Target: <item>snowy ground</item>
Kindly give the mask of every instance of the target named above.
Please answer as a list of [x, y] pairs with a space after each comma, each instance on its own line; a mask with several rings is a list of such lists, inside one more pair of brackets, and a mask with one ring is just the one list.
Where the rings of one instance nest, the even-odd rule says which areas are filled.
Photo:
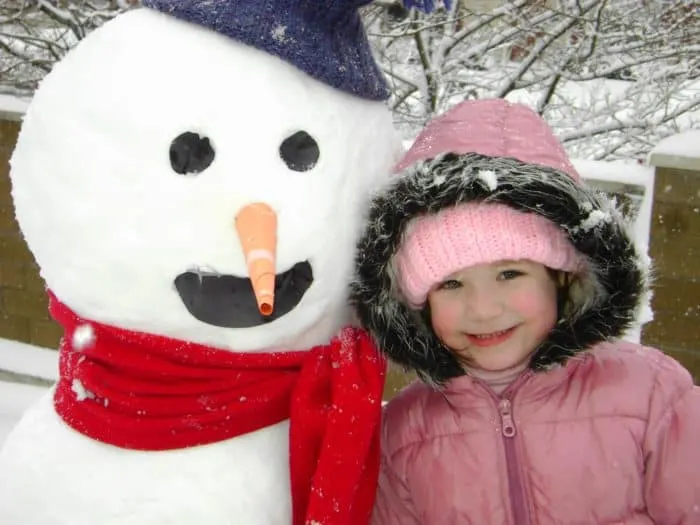
[[20, 418], [21, 414], [41, 396], [46, 392], [46, 387], [41, 387], [0, 381], [0, 448], [10, 430]]
[[[24, 411], [46, 392], [50, 381], [55, 381], [57, 374], [57, 352], [0, 338], [0, 447], [13, 425], [17, 422]], [[44, 386], [39, 386], [35, 384], [26, 384], [30, 382], [44, 384]]]

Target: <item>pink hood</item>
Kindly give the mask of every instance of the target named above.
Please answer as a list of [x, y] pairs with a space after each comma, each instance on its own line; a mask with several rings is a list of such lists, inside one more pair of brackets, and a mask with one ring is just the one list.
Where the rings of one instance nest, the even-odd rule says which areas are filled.
[[648, 270], [643, 257], [638, 253], [621, 213], [605, 195], [583, 186], [563, 149], [545, 123], [528, 108], [499, 99], [464, 103], [427, 126], [401, 164], [402, 170], [388, 188], [374, 199], [365, 231], [358, 248], [357, 271], [352, 297], [361, 321], [375, 337], [381, 350], [395, 362], [415, 371], [427, 382], [439, 384], [465, 373], [450, 350], [443, 346], [425, 322], [402, 297], [395, 275], [395, 258], [406, 228], [413, 218], [469, 202], [486, 202], [499, 204], [543, 217], [562, 230], [566, 238], [580, 255], [588, 271], [582, 274], [566, 299], [567, 304], [560, 322], [538, 349], [530, 364], [533, 370], [545, 370], [597, 344], [621, 336], [632, 325], [648, 290]]
[[523, 163], [550, 167], [568, 175], [576, 182], [580, 182], [580, 177], [570, 161], [563, 147], [543, 120], [530, 109], [520, 104], [511, 104], [501, 99], [487, 99], [459, 104], [426, 125], [413, 144], [397, 166], [396, 171], [400, 172], [419, 161], [433, 158], [445, 152], [462, 154], [467, 153], [475, 153], [491, 157], [511, 157], [517, 159]]

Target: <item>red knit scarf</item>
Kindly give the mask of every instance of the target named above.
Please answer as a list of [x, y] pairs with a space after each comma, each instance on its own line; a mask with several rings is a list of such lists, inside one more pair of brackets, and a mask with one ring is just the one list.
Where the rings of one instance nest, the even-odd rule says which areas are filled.
[[379, 467], [379, 425], [385, 365], [365, 331], [347, 327], [330, 344], [305, 351], [269, 353], [236, 353], [159, 336], [125, 330], [80, 318], [49, 292], [51, 314], [65, 329], [59, 356], [60, 377], [53, 400], [57, 412], [69, 426], [88, 437], [119, 447], [138, 450], [167, 450], [206, 444], [225, 440], [290, 419], [290, 463], [293, 524], [354, 525], [368, 523], [374, 501]]

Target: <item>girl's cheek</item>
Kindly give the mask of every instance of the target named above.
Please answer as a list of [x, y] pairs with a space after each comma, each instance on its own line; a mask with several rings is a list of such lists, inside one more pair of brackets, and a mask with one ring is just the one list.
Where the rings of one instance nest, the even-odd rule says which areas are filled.
[[510, 303], [511, 309], [515, 311], [525, 318], [532, 318], [541, 320], [544, 325], [552, 321], [556, 321], [557, 311], [556, 291], [554, 288], [550, 294], [543, 291], [535, 291], [531, 290], [519, 290], [514, 292], [510, 299]]
[[510, 298], [510, 302], [511, 308], [525, 315], [530, 315], [538, 312], [547, 306], [545, 305], [541, 295], [533, 293], [532, 290], [518, 290], [513, 293]]
[[458, 301], [443, 300], [431, 306], [431, 310], [433, 329], [437, 332], [450, 332], [459, 329], [461, 316], [462, 316], [462, 308]]

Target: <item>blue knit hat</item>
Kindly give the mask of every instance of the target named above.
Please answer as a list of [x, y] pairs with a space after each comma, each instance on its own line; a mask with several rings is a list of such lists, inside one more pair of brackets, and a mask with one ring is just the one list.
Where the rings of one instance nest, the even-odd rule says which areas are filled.
[[[386, 82], [373, 57], [358, 11], [359, 7], [368, 4], [373, 0], [143, 0], [142, 4], [188, 22], [195, 23], [283, 59], [315, 78], [331, 86], [367, 99], [380, 100], [388, 98], [389, 94]], [[433, 0], [404, 0], [404, 6], [432, 10]]]
[[381, 100], [388, 97], [388, 90], [384, 79], [373, 58], [357, 9], [372, 0], [143, 0], [143, 5], [163, 12], [185, 21], [197, 24], [279, 57], [326, 84], [368, 99]]

